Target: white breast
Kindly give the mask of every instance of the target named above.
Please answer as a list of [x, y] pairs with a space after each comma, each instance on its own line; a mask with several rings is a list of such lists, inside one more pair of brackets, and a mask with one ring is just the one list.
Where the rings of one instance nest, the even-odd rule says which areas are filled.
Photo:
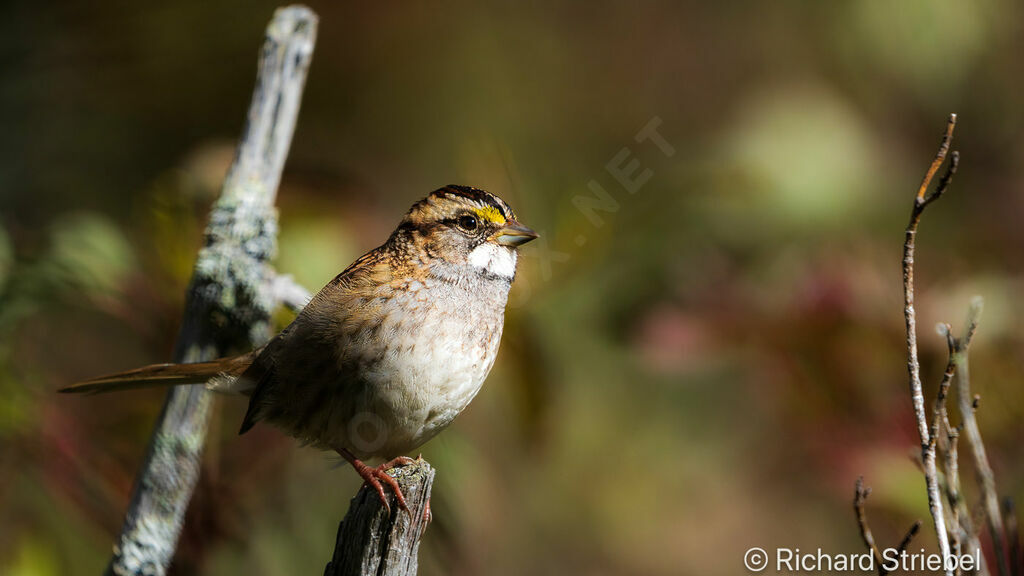
[[516, 251], [508, 247], [495, 244], [491, 242], [485, 242], [471, 251], [468, 258], [470, 265], [484, 270], [494, 275], [511, 280], [515, 276], [517, 257]]

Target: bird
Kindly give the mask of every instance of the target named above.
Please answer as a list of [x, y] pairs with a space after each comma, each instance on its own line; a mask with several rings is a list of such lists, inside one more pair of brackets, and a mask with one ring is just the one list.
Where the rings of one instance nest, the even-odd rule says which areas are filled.
[[[74, 384], [59, 391], [70, 393], [94, 393], [156, 386], [203, 385], [215, 392], [249, 397], [249, 404], [239, 431], [242, 435], [259, 422], [273, 425], [307, 445], [339, 453], [377, 494], [389, 514], [385, 483], [393, 491], [400, 508], [409, 511], [402, 490], [386, 470], [414, 462], [407, 455], [442, 431], [466, 408], [479, 391], [497, 357], [509, 292], [517, 272], [518, 248], [539, 235], [519, 222], [510, 206], [494, 194], [470, 186], [448, 185], [430, 193], [411, 207], [389, 238], [380, 246], [361, 256], [319, 291], [280, 333], [250, 353], [201, 363], [151, 365]], [[378, 466], [367, 465], [370, 460], [385, 460]]]

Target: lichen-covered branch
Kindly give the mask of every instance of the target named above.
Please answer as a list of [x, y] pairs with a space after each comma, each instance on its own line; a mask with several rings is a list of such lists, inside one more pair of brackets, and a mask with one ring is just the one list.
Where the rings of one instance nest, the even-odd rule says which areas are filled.
[[435, 471], [426, 461], [419, 459], [413, 464], [392, 469], [389, 473], [396, 478], [408, 504], [409, 513], [400, 509], [394, 495], [389, 492], [391, 514], [385, 511], [375, 490], [365, 484], [351, 502], [349, 510], [339, 526], [333, 558], [326, 568], [323, 576], [361, 576], [369, 573], [378, 576], [413, 576], [417, 573], [419, 543], [427, 523], [425, 516], [430, 497]]
[[270, 286], [274, 300], [286, 308], [297, 314], [310, 300], [312, 295], [306, 288], [299, 284], [289, 275], [282, 274], [274, 277]]
[[[187, 294], [184, 318], [174, 355], [174, 362], [195, 362], [217, 358], [262, 344], [270, 337], [269, 316], [278, 303], [272, 287], [274, 272], [268, 263], [276, 253], [277, 215], [273, 204], [294, 129], [316, 33], [317, 18], [311, 10], [299, 6], [279, 9], [268, 27], [260, 57], [256, 86], [237, 153], [210, 219]], [[197, 482], [212, 400], [202, 385], [171, 388], [153, 433], [107, 574], [164, 575], [173, 557], [187, 506]]]

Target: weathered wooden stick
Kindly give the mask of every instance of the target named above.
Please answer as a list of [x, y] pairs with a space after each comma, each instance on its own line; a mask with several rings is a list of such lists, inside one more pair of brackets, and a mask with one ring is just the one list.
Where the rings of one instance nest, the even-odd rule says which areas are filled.
[[[296, 6], [277, 10], [268, 28], [260, 55], [257, 79], [243, 135], [220, 196], [213, 209], [188, 292], [185, 313], [174, 356], [174, 362], [194, 362], [222, 357], [264, 343], [270, 336], [269, 316], [277, 304], [274, 272], [268, 263], [276, 252], [277, 216], [274, 206], [276, 192], [293, 133], [316, 34], [317, 16], [305, 7]], [[168, 394], [135, 485], [131, 502], [107, 574], [162, 576], [173, 558], [185, 513], [198, 478], [212, 402], [210, 395], [202, 386], [174, 387]]]
[[364, 485], [351, 502], [349, 510], [339, 526], [333, 558], [325, 569], [324, 576], [362, 576], [368, 574], [379, 576], [414, 576], [417, 571], [418, 546], [427, 523], [424, 517], [430, 497], [435, 471], [426, 461], [421, 459], [412, 464], [388, 471], [397, 479], [409, 506], [409, 513], [400, 509], [394, 495], [389, 492], [391, 515], [384, 509], [375, 490]]

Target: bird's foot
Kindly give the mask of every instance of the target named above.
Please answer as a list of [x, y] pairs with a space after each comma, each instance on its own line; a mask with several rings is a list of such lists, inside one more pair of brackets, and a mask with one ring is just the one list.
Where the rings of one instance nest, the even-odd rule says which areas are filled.
[[368, 466], [358, 459], [353, 458], [351, 462], [355, 470], [363, 479], [365, 484], [370, 486], [376, 491], [383, 506], [390, 516], [391, 510], [387, 496], [384, 490], [383, 484], [387, 484], [392, 490], [401, 509], [411, 514], [404, 496], [398, 483], [387, 471], [397, 466], [403, 466], [415, 463], [413, 459], [401, 456], [376, 467]]

